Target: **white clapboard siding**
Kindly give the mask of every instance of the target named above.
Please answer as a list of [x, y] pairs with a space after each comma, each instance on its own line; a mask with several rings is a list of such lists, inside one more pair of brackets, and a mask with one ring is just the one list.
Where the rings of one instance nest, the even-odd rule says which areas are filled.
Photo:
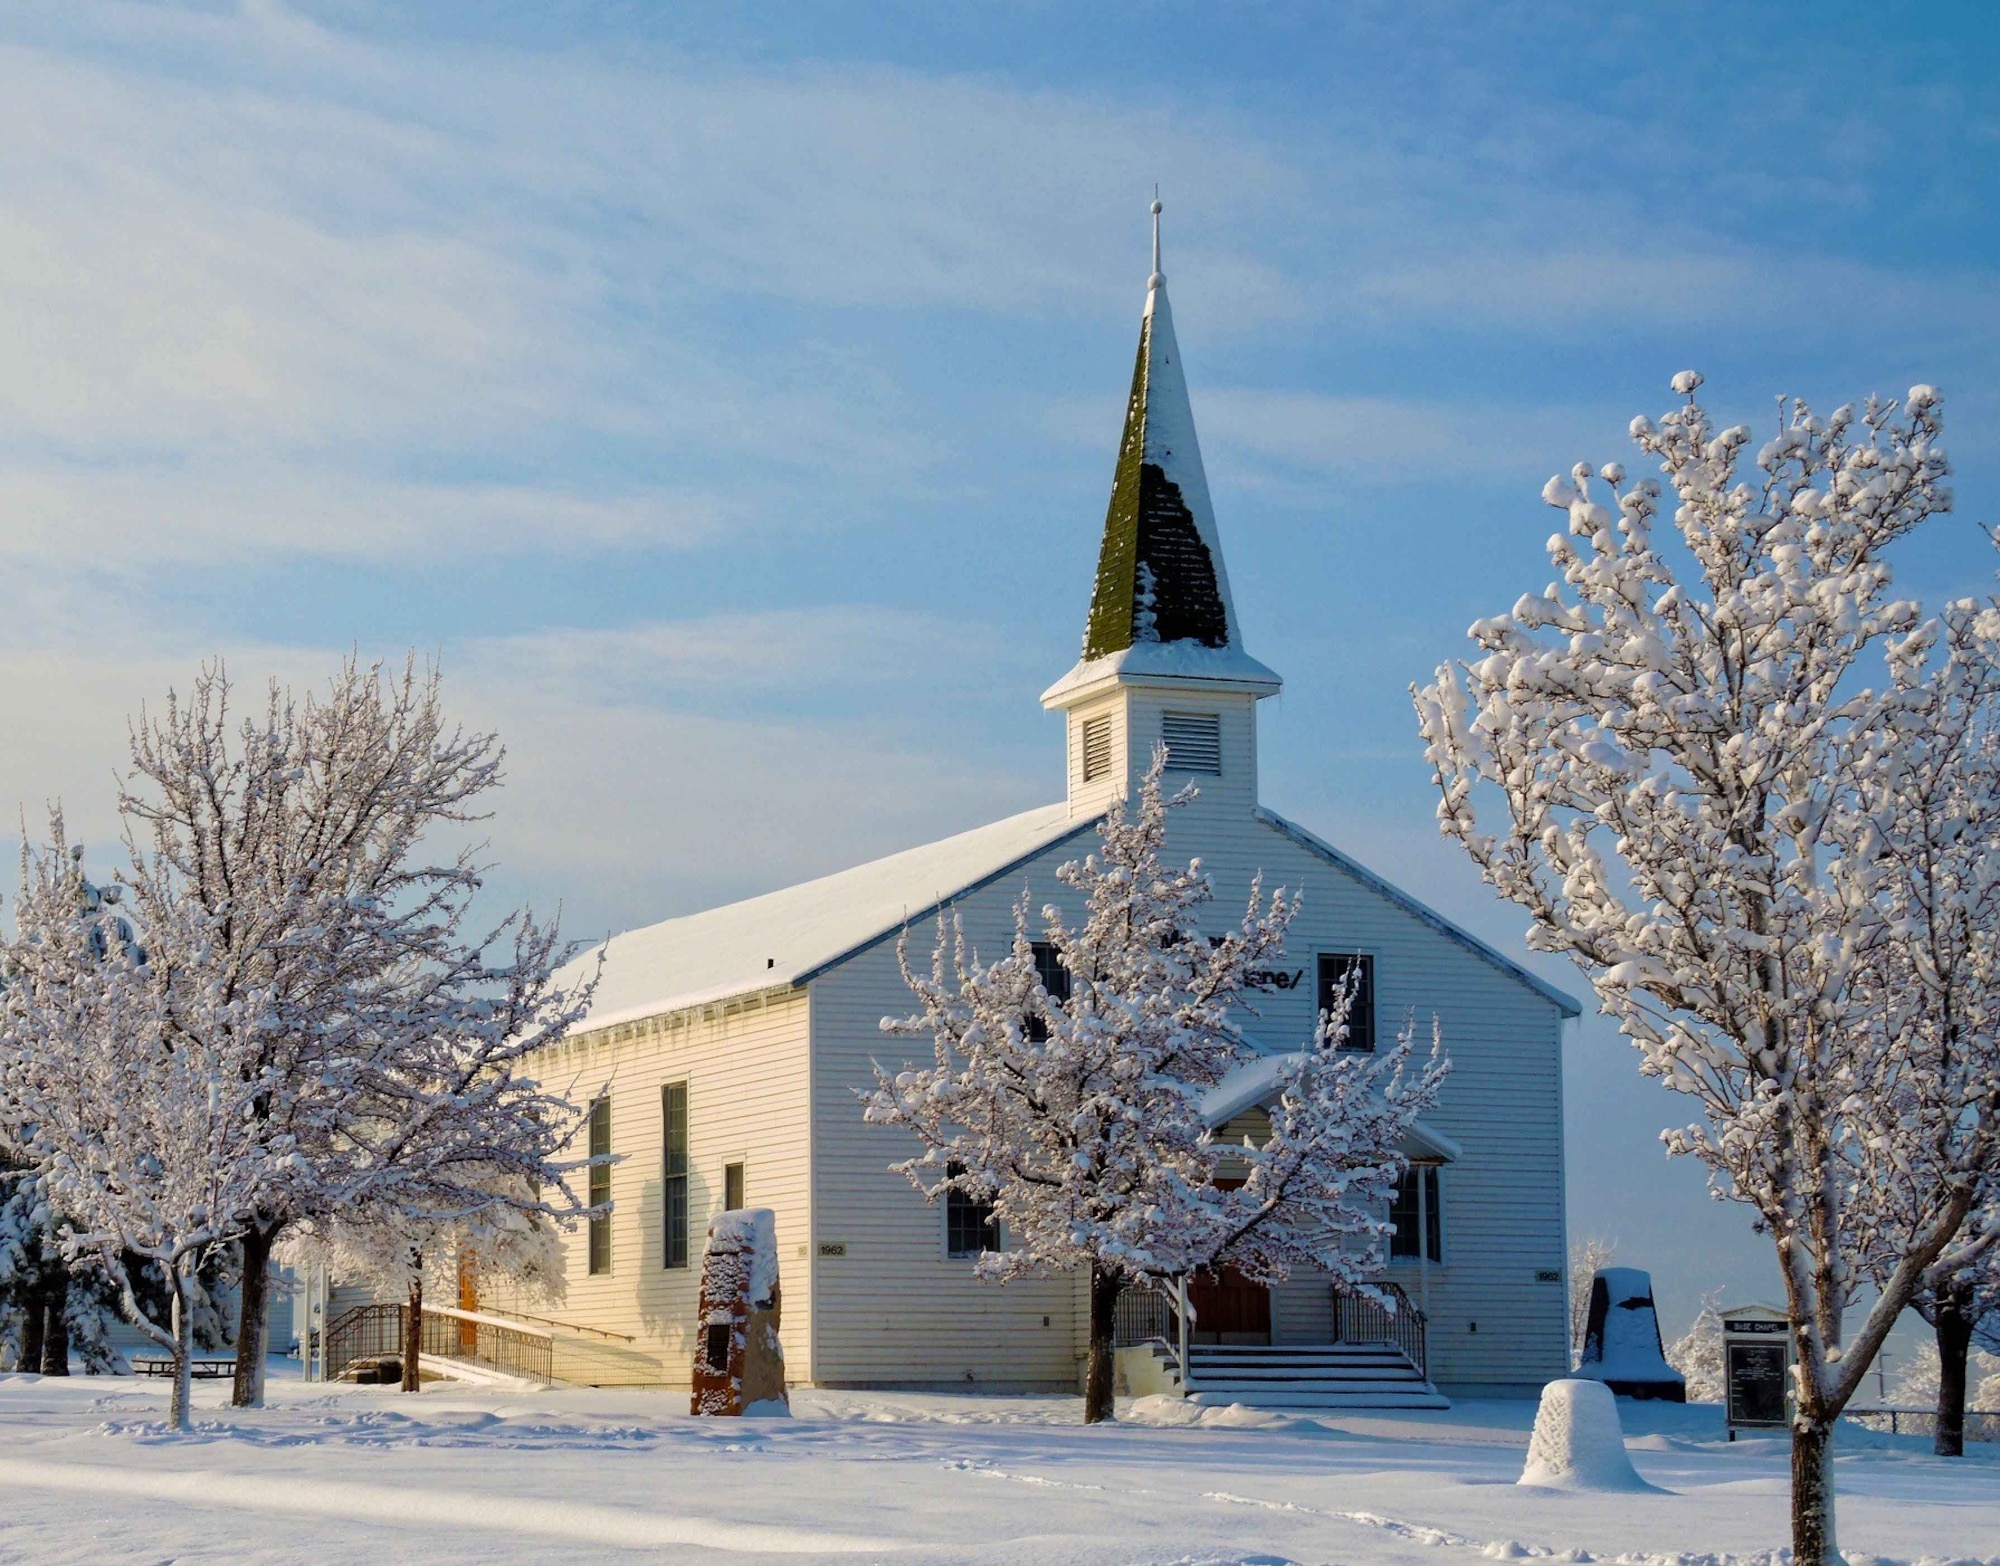
[[[604, 1093], [611, 1101], [611, 1148], [622, 1160], [612, 1167], [611, 1270], [595, 1277], [588, 1273], [587, 1235], [581, 1223], [566, 1241], [567, 1295], [559, 1304], [525, 1304], [525, 1310], [633, 1337], [633, 1349], [663, 1361], [667, 1385], [686, 1385], [691, 1378], [701, 1259], [708, 1222], [722, 1209], [724, 1166], [745, 1163], [746, 1204], [775, 1210], [781, 1265], [781, 1335], [793, 1380], [810, 1380], [811, 1302], [806, 1253], [809, 1222], [807, 1000], [804, 990], [781, 990], [585, 1033], [539, 1058], [538, 1072], [582, 1107]], [[687, 1083], [689, 1154], [689, 1265], [672, 1271], [663, 1267], [664, 1084]], [[580, 1199], [587, 1189], [581, 1170], [574, 1181]], [[588, 1151], [580, 1137], [573, 1154]]]
[[[912, 1002], [897, 965], [893, 941], [885, 941], [812, 982], [814, 1054], [815, 1376], [824, 1384], [920, 1383], [1057, 1390], [1076, 1388], [1087, 1336], [1079, 1278], [1026, 1279], [1000, 1284], [976, 1279], [972, 1260], [946, 1258], [943, 1204], [930, 1205], [889, 1165], [916, 1152], [915, 1140], [901, 1131], [866, 1124], [857, 1091], [871, 1086], [874, 1061], [890, 1069], [929, 1058], [929, 1039], [884, 1036], [881, 1018], [908, 1015]], [[1026, 873], [1009, 875], [963, 901], [967, 937], [985, 954], [998, 954], [1011, 938], [1013, 904]], [[927, 924], [911, 932], [912, 964], [928, 965], [936, 926]], [[1072, 844], [1034, 860], [1036, 885], [1053, 884], [1052, 867], [1077, 851]]]
[[[1175, 818], [1173, 852], [1201, 855], [1218, 888], [1215, 928], [1239, 916], [1253, 873], [1306, 895], [1291, 934], [1289, 968], [1305, 975], [1297, 987], [1260, 996], [1252, 1031], [1268, 1045], [1296, 1045], [1311, 1036], [1316, 954], [1368, 952], [1376, 958], [1378, 1035], [1388, 1038], [1407, 1012], [1439, 1017], [1455, 1071], [1429, 1123], [1461, 1146], [1464, 1157], [1444, 1175], [1445, 1262], [1430, 1268], [1432, 1379], [1469, 1389], [1535, 1386], [1567, 1369], [1563, 1286], [1536, 1280], [1537, 1271], [1564, 1269], [1559, 1007], [1543, 993], [1253, 812], [1227, 777], [1203, 780], [1204, 800]], [[845, 1255], [815, 1261], [815, 1375], [828, 1381], [1072, 1382], [1085, 1334], [1076, 1284], [983, 1284], [942, 1255], [942, 1218], [885, 1167], [910, 1151], [908, 1139], [863, 1123], [855, 1090], [869, 1083], [871, 1060], [893, 1066], [927, 1058], [926, 1041], [882, 1036], [879, 1019], [910, 1009], [890, 942], [881, 943], [813, 981], [815, 1245], [844, 1245]], [[988, 957], [1004, 948], [1019, 894], [1076, 909], [1052, 872], [1087, 844], [1060, 845], [957, 902], [969, 937]], [[1331, 1305], [1324, 1279], [1302, 1278], [1275, 1291], [1274, 1334], [1281, 1341], [1326, 1341]], [[1415, 1264], [1395, 1263], [1391, 1275], [1418, 1294]], [[913, 932], [915, 960], [928, 962], [932, 930]]]

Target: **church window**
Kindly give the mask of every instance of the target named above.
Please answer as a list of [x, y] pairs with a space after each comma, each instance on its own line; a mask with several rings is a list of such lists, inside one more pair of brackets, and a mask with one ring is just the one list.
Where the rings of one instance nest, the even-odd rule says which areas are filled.
[[1411, 1166], [1405, 1170], [1391, 1203], [1390, 1220], [1395, 1226], [1389, 1253], [1392, 1259], [1419, 1259], [1419, 1234], [1423, 1236], [1422, 1258], [1434, 1263], [1442, 1263], [1441, 1170], [1432, 1166]]
[[1108, 713], [1084, 719], [1082, 726], [1082, 780], [1087, 783], [1108, 775], [1111, 770], [1112, 746], [1112, 718]]
[[1317, 988], [1317, 1011], [1330, 1014], [1335, 1008], [1339, 991], [1352, 978], [1352, 1000], [1346, 1017], [1347, 1033], [1341, 1049], [1362, 1052], [1373, 1052], [1376, 1048], [1374, 971], [1372, 956], [1363, 954], [1323, 954], [1318, 957]]
[[[1039, 941], [1032, 943], [1032, 952], [1039, 979], [1050, 1000], [1067, 1003], [1071, 993], [1069, 973], [1052, 943]], [[1026, 1023], [1027, 1038], [1039, 1043], [1048, 1037], [1047, 1023], [1042, 1017], [1030, 1016]]]
[[[993, 1204], [953, 1187], [945, 1195], [946, 1253], [950, 1259], [976, 1258], [986, 1251], [999, 1249], [999, 1239]], [[947, 1164], [947, 1174], [956, 1177], [966, 1173], [963, 1164]]]
[[684, 1269], [689, 1265], [688, 1226], [688, 1161], [687, 1083], [667, 1083], [662, 1090], [663, 1132], [663, 1266], [668, 1269]]
[[1221, 773], [1220, 715], [1209, 713], [1168, 712], [1162, 715], [1162, 737], [1167, 749], [1166, 767], [1172, 771], [1217, 775]]
[[[592, 1101], [588, 1113], [588, 1144], [591, 1163], [588, 1176], [588, 1204], [594, 1208], [607, 1207], [611, 1200], [611, 1171], [607, 1161], [611, 1152], [610, 1104], [607, 1096]], [[587, 1270], [590, 1275], [608, 1274], [612, 1266], [610, 1215], [607, 1210], [588, 1219], [588, 1249]]]

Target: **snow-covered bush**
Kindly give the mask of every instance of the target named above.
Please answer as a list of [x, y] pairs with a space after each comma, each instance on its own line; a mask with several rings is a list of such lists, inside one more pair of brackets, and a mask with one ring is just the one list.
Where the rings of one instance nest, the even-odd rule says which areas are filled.
[[1581, 1358], [1590, 1311], [1592, 1284], [1599, 1270], [1612, 1263], [1616, 1252], [1616, 1239], [1598, 1235], [1572, 1240], [1570, 1247], [1568, 1275], [1569, 1345], [1572, 1367]]
[[1635, 1472], [1625, 1448], [1615, 1395], [1603, 1383], [1586, 1379], [1566, 1379], [1550, 1382], [1543, 1388], [1520, 1485], [1583, 1491], [1643, 1491], [1651, 1488]]
[[1687, 1400], [1692, 1403], [1721, 1403], [1725, 1394], [1725, 1383], [1722, 1322], [1718, 1306], [1721, 1290], [1703, 1294], [1701, 1308], [1687, 1332], [1666, 1350], [1667, 1361], [1682, 1375], [1686, 1385]]

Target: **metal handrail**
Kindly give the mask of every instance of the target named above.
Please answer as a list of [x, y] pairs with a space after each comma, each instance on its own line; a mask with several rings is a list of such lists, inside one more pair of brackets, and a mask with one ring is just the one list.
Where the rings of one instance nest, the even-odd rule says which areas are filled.
[[[553, 1334], [447, 1306], [432, 1306], [423, 1311], [419, 1358], [471, 1361], [500, 1371], [552, 1384]], [[409, 1307], [403, 1304], [373, 1304], [353, 1307], [326, 1327], [324, 1363], [328, 1380], [340, 1379], [357, 1364], [404, 1354], [408, 1336]]]
[[1367, 1286], [1380, 1300], [1338, 1281], [1332, 1284], [1334, 1342], [1356, 1344], [1387, 1343], [1401, 1350], [1420, 1374], [1427, 1379], [1427, 1316], [1397, 1283], [1379, 1280]]
[[1121, 1291], [1114, 1309], [1113, 1346], [1134, 1347], [1150, 1343], [1159, 1345], [1174, 1363], [1183, 1390], [1192, 1390], [1190, 1339], [1197, 1313], [1187, 1294], [1186, 1278], [1175, 1278], [1170, 1288], [1141, 1285], [1130, 1285]]
[[[1922, 1408], [1887, 1406], [1848, 1406], [1841, 1416], [1858, 1420], [1888, 1418], [1890, 1434], [1901, 1434], [1900, 1421], [1909, 1420], [1915, 1425], [1914, 1435], [1935, 1434], [1937, 1411], [1935, 1407]], [[1988, 1439], [2000, 1440], [2000, 1409], [1965, 1408], [1964, 1413], [1966, 1439], [1977, 1441]], [[1990, 1429], [1994, 1432], [1991, 1437], [1974, 1434], [1975, 1430]], [[1984, 1421], [1993, 1421], [1990, 1427]]]
[[484, 1314], [530, 1323], [565, 1332], [590, 1335], [608, 1340], [629, 1343], [637, 1342], [635, 1336], [581, 1324], [486, 1305]]

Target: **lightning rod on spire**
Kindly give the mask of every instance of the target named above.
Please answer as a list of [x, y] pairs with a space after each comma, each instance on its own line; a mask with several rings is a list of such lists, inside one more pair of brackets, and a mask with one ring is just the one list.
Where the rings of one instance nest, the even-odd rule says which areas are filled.
[[1163, 207], [1158, 194], [1159, 187], [1156, 182], [1154, 196], [1150, 208], [1152, 219], [1152, 274], [1149, 280], [1149, 288], [1157, 288], [1165, 282], [1161, 261], [1160, 216]]

